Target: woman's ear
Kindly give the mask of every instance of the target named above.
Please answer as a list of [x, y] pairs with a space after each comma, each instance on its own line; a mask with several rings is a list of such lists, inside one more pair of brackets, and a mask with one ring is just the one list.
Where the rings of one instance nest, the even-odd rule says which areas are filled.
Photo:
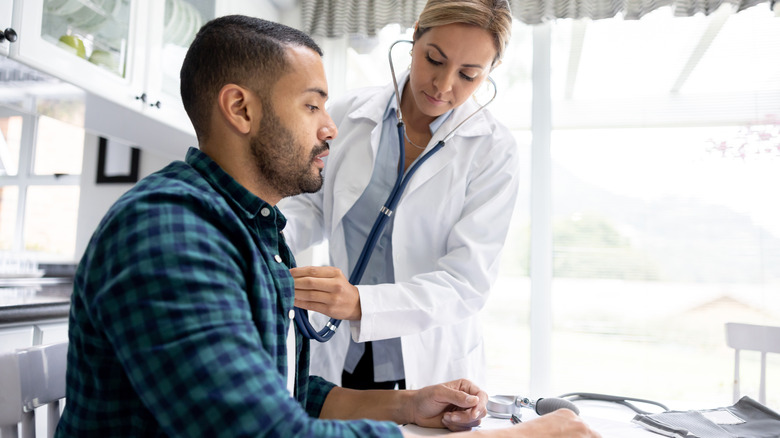
[[218, 103], [219, 111], [222, 116], [229, 125], [238, 132], [245, 135], [250, 133], [252, 126], [257, 124], [262, 115], [262, 104], [259, 98], [252, 92], [245, 88], [235, 84], [227, 84], [220, 89], [218, 96]]

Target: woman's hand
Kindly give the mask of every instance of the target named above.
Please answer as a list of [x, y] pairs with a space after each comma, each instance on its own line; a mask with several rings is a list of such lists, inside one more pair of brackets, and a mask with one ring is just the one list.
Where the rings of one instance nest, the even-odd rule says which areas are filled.
[[358, 288], [350, 283], [339, 268], [331, 267], [319, 267], [310, 266], [289, 269], [295, 283], [295, 292], [294, 305], [300, 308], [318, 312], [333, 318], [344, 320], [359, 320], [362, 315]]

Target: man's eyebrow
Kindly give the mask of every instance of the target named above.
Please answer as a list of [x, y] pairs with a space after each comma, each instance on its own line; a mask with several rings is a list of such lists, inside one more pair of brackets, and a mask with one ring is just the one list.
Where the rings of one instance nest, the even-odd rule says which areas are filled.
[[312, 87], [314, 88], [309, 88], [303, 91], [306, 93], [315, 93], [320, 95], [323, 99], [327, 99], [328, 97], [328, 93], [322, 89], [317, 87]]
[[[436, 49], [442, 57], [446, 60], [449, 58], [446, 55], [440, 47], [434, 43], [428, 43], [428, 45]], [[463, 64], [462, 67], [483, 69], [483, 71], [485, 67], [479, 64]]]

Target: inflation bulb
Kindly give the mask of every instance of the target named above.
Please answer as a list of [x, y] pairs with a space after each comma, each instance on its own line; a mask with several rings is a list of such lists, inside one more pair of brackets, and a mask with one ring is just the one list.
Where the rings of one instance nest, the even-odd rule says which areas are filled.
[[539, 416], [544, 415], [560, 409], [569, 409], [579, 416], [579, 409], [571, 401], [560, 398], [540, 398], [535, 401], [525, 397], [502, 395], [490, 396], [487, 405], [487, 412], [492, 416], [500, 418], [509, 418], [513, 415], [520, 418], [522, 414], [519, 408], [524, 408], [533, 409]]

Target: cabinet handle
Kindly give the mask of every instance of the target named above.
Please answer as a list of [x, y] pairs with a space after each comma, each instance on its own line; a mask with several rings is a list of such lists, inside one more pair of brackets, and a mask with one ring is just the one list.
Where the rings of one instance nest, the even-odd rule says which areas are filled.
[[160, 102], [159, 100], [154, 103], [152, 103], [151, 102], [150, 107], [155, 107], [159, 109], [161, 106], [161, 100]]
[[146, 103], [147, 99], [147, 95], [146, 93], [142, 93], [140, 96], [136, 96], [135, 98], [136, 100], [140, 100], [141, 102]]
[[17, 39], [17, 35], [16, 31], [12, 28], [7, 28], [1, 33], [0, 34], [0, 43], [6, 40], [7, 40], [11, 43], [15, 42]]

